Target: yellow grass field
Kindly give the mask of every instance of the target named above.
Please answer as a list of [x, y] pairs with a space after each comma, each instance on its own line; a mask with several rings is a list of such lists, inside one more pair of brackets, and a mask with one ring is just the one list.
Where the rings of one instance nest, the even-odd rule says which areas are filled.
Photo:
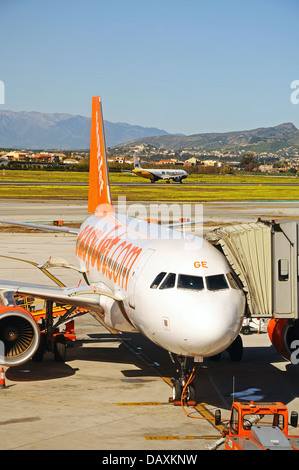
[[[211, 174], [199, 175], [190, 175], [183, 184], [172, 183], [166, 186], [159, 181], [153, 185], [148, 180], [120, 173], [110, 173], [110, 177], [112, 197], [115, 201], [120, 196], [126, 196], [127, 200], [137, 201], [145, 201], [149, 200], [158, 201], [179, 201], [194, 202], [228, 200], [299, 200], [299, 186], [293, 186], [298, 181], [295, 177], [254, 175], [239, 174], [235, 175], [215, 175]], [[18, 171], [17, 170], [0, 170], [0, 182], [11, 181], [21, 182], [26, 185], [0, 185], [0, 198], [23, 198], [52, 199], [88, 199], [88, 186], [72, 185], [66, 185], [62, 183], [88, 183], [88, 172], [61, 172], [39, 171]], [[141, 183], [143, 186], [135, 186], [128, 184], [117, 185], [119, 183]], [[34, 185], [29, 183], [35, 181], [43, 181], [42, 185]], [[208, 183], [214, 183], [209, 188]], [[199, 186], [200, 182], [206, 185]], [[226, 186], [220, 186], [225, 182]], [[55, 182], [60, 183], [55, 186]]]

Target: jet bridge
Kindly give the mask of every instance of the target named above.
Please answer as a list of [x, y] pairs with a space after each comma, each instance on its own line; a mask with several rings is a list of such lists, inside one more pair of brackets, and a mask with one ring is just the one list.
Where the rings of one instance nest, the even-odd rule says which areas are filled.
[[254, 318], [298, 319], [299, 315], [298, 308], [298, 279], [299, 273], [298, 269], [299, 249], [299, 222], [292, 222], [280, 223], [260, 221], [254, 223], [226, 226], [218, 228], [206, 234], [206, 239], [222, 251], [242, 283], [247, 299], [247, 315]]

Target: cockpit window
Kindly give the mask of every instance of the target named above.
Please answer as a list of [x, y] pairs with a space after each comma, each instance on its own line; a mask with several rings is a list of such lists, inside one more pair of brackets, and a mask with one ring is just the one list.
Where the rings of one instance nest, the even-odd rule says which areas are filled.
[[203, 278], [198, 276], [187, 275], [179, 274], [178, 277], [178, 282], [177, 286], [178, 288], [196, 290], [203, 290], [204, 288]]
[[160, 289], [164, 289], [173, 288], [175, 285], [176, 274], [172, 273], [169, 273], [159, 288]]
[[150, 286], [150, 288], [155, 289], [157, 288], [165, 276], [166, 274], [166, 272], [160, 272], [156, 277]]
[[210, 290], [217, 290], [228, 289], [229, 286], [228, 285], [226, 278], [224, 274], [218, 274], [220, 275], [207, 276], [206, 279], [207, 289]]

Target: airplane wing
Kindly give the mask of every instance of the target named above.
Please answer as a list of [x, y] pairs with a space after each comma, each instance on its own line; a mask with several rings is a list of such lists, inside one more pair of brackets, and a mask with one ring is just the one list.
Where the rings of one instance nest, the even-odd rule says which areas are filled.
[[76, 287], [67, 287], [62, 282], [46, 269], [48, 267], [61, 267], [75, 269], [77, 268], [65, 263], [63, 259], [57, 258], [51, 259], [42, 265], [32, 261], [27, 260], [4, 255], [0, 255], [0, 257], [28, 263], [36, 267], [57, 285], [55, 287], [14, 281], [0, 280], [0, 301], [1, 299], [1, 292], [13, 292], [14, 295], [28, 296], [40, 299], [51, 300], [55, 302], [75, 306], [73, 307], [83, 308], [101, 313], [103, 313], [103, 309], [101, 306], [101, 297], [109, 297], [120, 303], [121, 299], [113, 295], [109, 291], [101, 290], [95, 290], [93, 287], [84, 285]]
[[108, 292], [95, 290], [89, 286], [83, 286], [74, 288], [60, 287], [56, 287], [19, 282], [3, 280], [0, 280], [0, 290], [4, 292], [12, 292], [16, 295], [28, 296], [41, 299], [54, 301], [56, 303], [71, 305], [75, 307], [91, 310], [101, 313], [103, 313], [103, 309], [101, 306], [101, 296], [109, 297], [117, 301], [122, 301]]
[[19, 222], [6, 220], [0, 220], [0, 223], [11, 225], [22, 226], [24, 227], [33, 228], [44, 231], [55, 231], [65, 233], [75, 234], [78, 235], [79, 231], [79, 229], [75, 228], [60, 226], [48, 225], [23, 222]]
[[[65, 351], [66, 342], [74, 338], [72, 327], [73, 320], [78, 316], [90, 312], [95, 319], [102, 323], [104, 311], [103, 304], [108, 297], [117, 302], [121, 310], [123, 310], [122, 300], [114, 296], [107, 290], [96, 290], [90, 286], [84, 285], [77, 287], [67, 287], [46, 268], [59, 267], [75, 269], [76, 267], [69, 264], [60, 258], [51, 258], [44, 264], [0, 254], [1, 258], [11, 259], [31, 264], [37, 268], [57, 285], [53, 286], [41, 285], [15, 281], [0, 280], [0, 360], [1, 364], [9, 367], [20, 365], [34, 356], [42, 357], [44, 350], [51, 350], [56, 358], [64, 356], [65, 352], [61, 354], [61, 348]], [[43, 231], [68, 233], [77, 235], [80, 230], [75, 228], [1, 220], [0, 223], [23, 226], [37, 229]], [[50, 306], [43, 310], [32, 310], [26, 300], [31, 298], [45, 301]], [[1, 328], [3, 324], [8, 325], [11, 331], [17, 331], [16, 339], [12, 340], [5, 338], [5, 332], [9, 328]], [[63, 335], [56, 333], [58, 326], [65, 324], [65, 331]], [[49, 349], [48, 344], [44, 338], [52, 337], [53, 346]], [[25, 301], [24, 308], [20, 302], [23, 296]], [[5, 347], [5, 355], [2, 350], [4, 343]], [[43, 323], [38, 325], [41, 318]], [[71, 332], [67, 332], [69, 327]]]
[[[34, 357], [34, 360], [41, 361], [45, 351], [52, 351], [56, 361], [64, 362], [66, 351], [66, 343], [75, 339], [74, 328], [74, 318], [84, 314], [90, 312], [94, 318], [103, 324], [105, 310], [101, 304], [109, 297], [118, 303], [120, 309], [124, 310], [122, 301], [108, 292], [93, 289], [89, 286], [70, 288], [57, 286], [53, 287], [14, 281], [0, 280], [0, 365], [11, 367], [20, 365]], [[45, 300], [45, 307], [41, 310], [35, 307], [35, 300]], [[64, 332], [60, 333], [60, 327], [64, 324]]]
[[131, 170], [121, 170], [121, 173], [125, 173], [129, 174], [133, 176], [137, 176], [136, 175], [134, 172], [133, 174]]

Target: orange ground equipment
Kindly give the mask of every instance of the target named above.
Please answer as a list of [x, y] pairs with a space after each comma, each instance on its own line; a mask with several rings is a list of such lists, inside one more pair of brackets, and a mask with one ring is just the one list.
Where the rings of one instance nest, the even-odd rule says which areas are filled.
[[[288, 434], [288, 411], [286, 406], [280, 402], [266, 403], [249, 401], [251, 402], [235, 402], [232, 404], [230, 420], [222, 432], [223, 436], [222, 442], [218, 441], [217, 446], [224, 443], [226, 450], [299, 450], [299, 436]], [[290, 426], [297, 427], [298, 422], [298, 412], [292, 412], [290, 416]], [[216, 410], [215, 415], [215, 425], [221, 425], [221, 414], [220, 410]]]
[[[22, 307], [29, 311], [40, 329], [40, 338], [39, 347], [32, 358], [34, 362], [39, 362], [43, 360], [43, 356], [46, 351], [53, 352], [55, 361], [60, 362], [64, 362], [66, 357], [66, 350], [67, 344], [76, 340], [76, 337], [74, 325], [74, 318], [87, 312], [87, 310], [82, 308], [77, 308], [65, 305], [55, 304], [51, 301], [42, 302], [26, 296], [18, 296], [18, 302]], [[64, 326], [63, 331], [60, 331], [60, 326]]]

